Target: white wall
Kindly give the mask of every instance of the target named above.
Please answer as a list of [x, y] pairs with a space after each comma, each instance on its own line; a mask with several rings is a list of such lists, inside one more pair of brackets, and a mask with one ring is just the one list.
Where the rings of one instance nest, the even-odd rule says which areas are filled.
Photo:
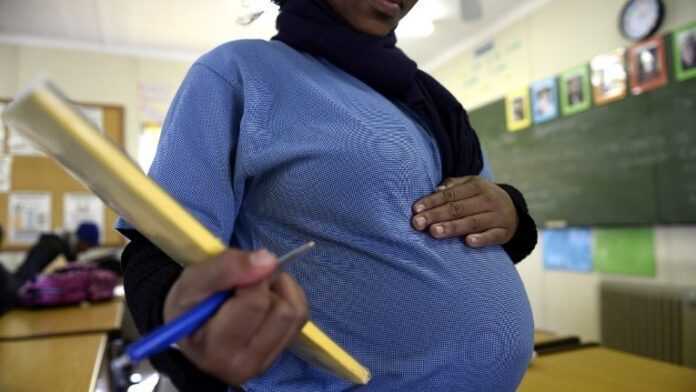
[[[433, 71], [434, 75], [456, 95], [469, 110], [502, 97], [508, 91], [542, 78], [555, 75], [571, 67], [584, 63], [597, 54], [630, 45], [618, 32], [618, 14], [626, 0], [553, 0], [493, 37], [497, 53], [487, 59], [475, 59], [473, 49], [464, 51]], [[602, 279], [617, 278], [594, 273], [587, 274], [544, 270], [542, 262], [543, 242], [530, 257], [519, 265], [519, 269], [528, 291], [537, 326], [566, 334], [578, 334], [589, 340], [599, 340], [599, 311], [598, 284]], [[656, 281], [674, 284], [696, 284], [696, 226], [684, 227], [656, 227], [656, 244], [657, 277], [653, 279], [629, 279], [640, 281]], [[696, 19], [696, 0], [665, 0], [667, 13], [663, 31], [669, 31]]]
[[115, 55], [85, 51], [10, 45], [0, 44], [0, 97], [8, 98], [13, 96], [24, 86], [39, 75], [46, 75], [60, 86], [70, 98], [78, 101], [122, 105], [125, 110], [125, 142], [127, 151], [133, 156], [137, 156], [137, 141], [143, 119], [138, 92], [138, 84], [142, 82], [152, 84], [167, 86], [170, 92], [169, 100], [183, 79], [190, 63]]

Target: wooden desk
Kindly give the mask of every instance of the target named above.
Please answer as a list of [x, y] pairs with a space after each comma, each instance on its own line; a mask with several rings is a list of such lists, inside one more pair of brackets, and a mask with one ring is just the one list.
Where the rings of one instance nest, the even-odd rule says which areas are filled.
[[31, 338], [85, 333], [108, 332], [120, 329], [124, 308], [123, 299], [117, 298], [108, 302], [38, 310], [13, 310], [0, 317], [0, 340]]
[[543, 392], [547, 391], [582, 392], [590, 391], [597, 392], [614, 392], [621, 391], [644, 392], [666, 391], [675, 392], [696, 392], [696, 370], [681, 367], [600, 347], [594, 347], [539, 357], [530, 366], [518, 391], [523, 392]]
[[107, 335], [102, 333], [86, 335], [0, 342], [0, 391], [25, 392], [41, 391], [70, 392], [92, 391], [95, 385], [104, 354], [107, 341]]
[[550, 332], [542, 330], [534, 330], [534, 344], [546, 343], [547, 342], [552, 341], [559, 338], [557, 334]]

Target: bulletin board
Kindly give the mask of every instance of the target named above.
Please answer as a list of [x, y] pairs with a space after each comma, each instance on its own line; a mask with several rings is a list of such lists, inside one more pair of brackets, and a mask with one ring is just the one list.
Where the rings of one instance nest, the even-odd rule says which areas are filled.
[[[78, 193], [93, 194], [54, 160], [47, 156], [10, 155], [9, 142], [11, 130], [5, 129], [6, 135], [0, 146], [3, 156], [12, 156], [10, 192], [0, 192], [0, 218], [5, 236], [1, 250], [10, 251], [23, 251], [28, 249], [30, 245], [11, 243], [8, 235], [10, 215], [8, 208], [9, 195], [13, 192], [28, 192], [49, 193], [51, 197], [51, 230], [63, 229], [63, 200], [65, 195], [69, 193]], [[102, 110], [102, 125], [107, 136], [119, 146], [123, 146], [124, 140], [124, 109], [120, 106], [78, 102], [81, 107]], [[121, 247], [125, 242], [118, 232], [112, 229], [117, 218], [117, 214], [105, 205], [103, 221], [103, 233], [100, 246], [109, 247]], [[0, 98], [0, 103], [9, 103], [10, 99]]]

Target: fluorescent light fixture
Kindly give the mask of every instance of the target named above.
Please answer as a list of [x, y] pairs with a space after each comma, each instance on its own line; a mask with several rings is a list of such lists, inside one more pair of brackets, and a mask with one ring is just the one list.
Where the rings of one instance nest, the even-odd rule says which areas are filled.
[[447, 17], [448, 13], [448, 9], [442, 0], [429, 0], [427, 3], [423, 2], [417, 4], [406, 17], [402, 20], [397, 28], [396, 33], [399, 38], [424, 38], [433, 34], [435, 30], [434, 21]]
[[424, 38], [433, 34], [434, 30], [434, 21], [427, 16], [418, 16], [418, 17], [410, 15], [403, 19], [397, 28], [396, 33], [398, 38]]

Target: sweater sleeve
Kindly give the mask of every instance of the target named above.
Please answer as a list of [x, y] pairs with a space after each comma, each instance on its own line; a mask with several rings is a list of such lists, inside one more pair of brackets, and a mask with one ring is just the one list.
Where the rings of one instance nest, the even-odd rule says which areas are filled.
[[518, 214], [518, 227], [516, 232], [512, 239], [507, 243], [503, 245], [503, 248], [516, 265], [530, 254], [536, 246], [538, 238], [537, 228], [535, 222], [529, 213], [525, 199], [521, 192], [512, 186], [507, 184], [498, 184], [502, 189], [506, 191], [511, 198]]
[[[155, 158], [148, 174], [154, 180], [210, 231], [224, 242], [228, 242], [232, 235], [242, 191], [238, 191], [233, 187], [234, 159], [242, 112], [241, 91], [236, 84], [224, 78], [211, 67], [198, 61], [192, 66], [177, 93], [167, 115]], [[171, 287], [181, 274], [183, 268], [138, 232], [125, 220], [119, 219], [116, 226], [124, 235], [131, 239], [122, 256], [122, 265], [127, 302], [139, 331], [144, 334], [162, 325], [164, 302]], [[156, 368], [169, 376], [180, 390], [211, 391], [226, 390], [224, 384], [200, 371], [177, 350], [169, 350], [151, 360]]]
[[[131, 240], [122, 255], [122, 266], [127, 302], [137, 327], [143, 335], [163, 324], [163, 309], [165, 300], [169, 290], [181, 273], [182, 268], [159, 249], [135, 230], [122, 230], [121, 232]], [[151, 358], [152, 364], [160, 371], [166, 374], [181, 391], [227, 391], [225, 384], [201, 371], [180, 352], [172, 348]]]
[[[518, 228], [512, 239], [502, 247], [515, 264], [519, 263], [533, 251], [537, 243], [537, 231], [535, 222], [529, 213], [526, 201], [521, 192], [511, 185], [505, 184], [498, 184], [510, 197], [516, 209], [518, 217]], [[484, 166], [480, 175], [490, 181], [493, 181], [494, 176], [485, 152], [484, 155]]]

